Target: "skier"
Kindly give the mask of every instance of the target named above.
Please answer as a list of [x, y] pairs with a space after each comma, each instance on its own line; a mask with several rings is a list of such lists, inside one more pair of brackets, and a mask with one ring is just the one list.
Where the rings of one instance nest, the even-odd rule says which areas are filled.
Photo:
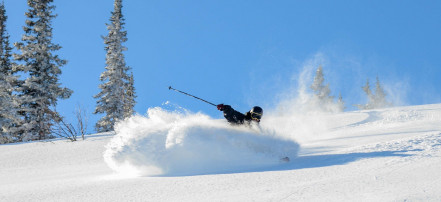
[[243, 114], [235, 110], [229, 105], [220, 104], [216, 106], [218, 110], [223, 111], [224, 116], [227, 120], [229, 123], [236, 124], [243, 124], [245, 123], [250, 124], [252, 120], [258, 123], [259, 123], [263, 114], [263, 111], [261, 107], [257, 106], [253, 107], [250, 111]]

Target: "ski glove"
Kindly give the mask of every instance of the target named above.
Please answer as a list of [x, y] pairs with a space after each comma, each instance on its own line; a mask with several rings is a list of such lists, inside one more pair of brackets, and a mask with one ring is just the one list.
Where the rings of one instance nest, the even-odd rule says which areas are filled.
[[222, 111], [226, 108], [225, 107], [223, 104], [219, 104], [218, 106], [217, 104], [217, 109], [221, 111]]

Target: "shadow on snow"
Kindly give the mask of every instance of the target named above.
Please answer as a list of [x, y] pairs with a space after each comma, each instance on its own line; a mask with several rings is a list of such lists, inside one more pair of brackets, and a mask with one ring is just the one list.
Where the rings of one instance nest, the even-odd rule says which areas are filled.
[[268, 167], [263, 167], [250, 170], [241, 170], [239, 169], [235, 171], [217, 173], [215, 172], [211, 173], [211, 172], [195, 174], [185, 175], [169, 175], [157, 176], [160, 177], [168, 177], [191, 176], [207, 175], [218, 174], [225, 174], [244, 173], [259, 172], [280, 171], [297, 170], [301, 169], [316, 168], [343, 165], [363, 159], [373, 158], [392, 157], [406, 157], [413, 156], [410, 154], [405, 154], [405, 152], [416, 151], [421, 151], [419, 150], [405, 150], [401, 151], [387, 151], [373, 152], [359, 153], [337, 154], [316, 155], [304, 156], [300, 156], [292, 160], [288, 163], [281, 163], [280, 165]]
[[373, 152], [359, 153], [337, 154], [317, 155], [305, 156], [301, 156], [296, 158], [291, 161], [289, 165], [284, 166], [286, 170], [289, 170], [311, 168], [326, 167], [330, 166], [343, 165], [363, 159], [373, 158], [390, 157], [407, 157], [412, 155], [403, 153], [405, 152], [409, 152], [409, 150], [405, 150], [403, 151], [383, 151]]

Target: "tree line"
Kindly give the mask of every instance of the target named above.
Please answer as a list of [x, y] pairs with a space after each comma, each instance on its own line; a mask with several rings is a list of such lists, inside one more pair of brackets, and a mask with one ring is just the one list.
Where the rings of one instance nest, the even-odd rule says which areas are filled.
[[[57, 102], [61, 99], [68, 99], [74, 92], [70, 89], [61, 85], [59, 78], [62, 72], [61, 68], [68, 62], [55, 53], [63, 47], [52, 42], [53, 30], [51, 22], [55, 18], [53, 0], [26, 0], [29, 8], [25, 14], [26, 18], [21, 41], [14, 43], [15, 52], [10, 43], [6, 27], [7, 17], [4, 1], [0, 6], [0, 144], [5, 143], [47, 139], [54, 138], [56, 134], [74, 140], [78, 134], [84, 135], [85, 131], [84, 118], [84, 111], [78, 110], [77, 114], [79, 128], [75, 128], [72, 124], [67, 122], [56, 110]], [[123, 52], [128, 49], [122, 44], [127, 41], [127, 33], [124, 29], [124, 18], [122, 12], [122, 0], [114, 0], [114, 9], [111, 13], [110, 23], [106, 24], [109, 33], [103, 37], [106, 51], [106, 63], [105, 70], [99, 78], [102, 82], [99, 86], [100, 92], [93, 97], [97, 100], [94, 114], [105, 114], [95, 125], [97, 132], [103, 132], [112, 131], [114, 123], [132, 115], [136, 99], [133, 74], [130, 67], [126, 65]]]
[[[323, 68], [320, 66], [316, 71], [312, 85], [310, 87], [313, 92], [313, 96], [312, 101], [316, 106], [320, 107], [322, 111], [341, 112], [346, 108], [341, 93], [336, 101], [335, 97], [331, 95], [331, 91], [328, 84], [325, 85], [324, 78]], [[372, 91], [368, 78], [366, 84], [362, 88], [366, 95], [368, 99], [367, 104], [359, 104], [355, 105], [358, 109], [363, 110], [391, 107], [392, 103], [387, 101], [386, 97], [386, 93], [383, 88], [377, 75], [375, 86], [375, 91]]]

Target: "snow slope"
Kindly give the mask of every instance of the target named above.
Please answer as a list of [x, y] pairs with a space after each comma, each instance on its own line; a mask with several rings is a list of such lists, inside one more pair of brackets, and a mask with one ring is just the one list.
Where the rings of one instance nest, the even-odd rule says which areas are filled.
[[[441, 201], [441, 112], [441, 104], [435, 104], [333, 114], [312, 113], [288, 115], [275, 115], [267, 112], [259, 128], [231, 128], [222, 120], [215, 120], [202, 114], [168, 112], [159, 108], [150, 109], [147, 116], [136, 116], [118, 125], [116, 134], [99, 134], [88, 136], [85, 141], [70, 142], [66, 140], [0, 145], [0, 201], [217, 201]], [[278, 158], [285, 155], [292, 157], [289, 163], [279, 162]]]

